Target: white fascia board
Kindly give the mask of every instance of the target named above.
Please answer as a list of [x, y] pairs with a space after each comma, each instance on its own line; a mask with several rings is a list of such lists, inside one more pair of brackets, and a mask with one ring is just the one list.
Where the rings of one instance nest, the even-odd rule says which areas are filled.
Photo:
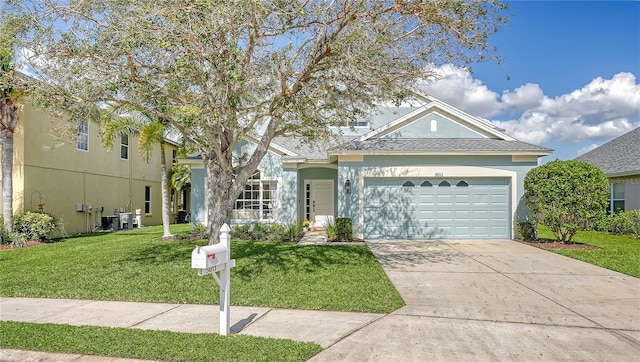
[[[442, 110], [487, 133], [483, 134], [459, 122], [460, 125], [481, 135], [488, 138], [486, 134], [493, 136], [500, 139], [512, 141], [516, 139], [498, 130], [490, 123], [478, 117], [473, 116], [440, 100], [433, 98], [430, 102], [418, 108], [412, 112], [386, 124], [364, 135], [356, 140], [362, 141], [374, 138], [378, 136], [388, 134], [404, 127], [421, 118], [425, 115], [431, 112], [437, 113], [442, 116], [442, 114], [437, 112], [438, 109]], [[456, 122], [453, 118], [452, 122]]]
[[632, 176], [640, 176], [640, 169], [638, 170], [632, 170], [620, 172], [612, 173], [608, 173], [605, 175], [609, 178], [623, 177]]
[[467, 122], [472, 124], [482, 130], [501, 139], [506, 140], [512, 141], [517, 140], [505, 133], [498, 130], [489, 122], [481, 118], [474, 116], [448, 104], [438, 99], [434, 98], [433, 102], [437, 108], [440, 108], [453, 115]]
[[202, 159], [177, 159], [176, 161], [181, 164], [184, 164], [189, 165], [193, 168], [204, 168], [204, 163]]
[[402, 128], [405, 124], [416, 120], [420, 118], [425, 111], [425, 110], [429, 109], [431, 104], [426, 104], [407, 114], [378, 128], [367, 133], [357, 139], [357, 141], [364, 141], [375, 137], [381, 134], [386, 134], [398, 129]]

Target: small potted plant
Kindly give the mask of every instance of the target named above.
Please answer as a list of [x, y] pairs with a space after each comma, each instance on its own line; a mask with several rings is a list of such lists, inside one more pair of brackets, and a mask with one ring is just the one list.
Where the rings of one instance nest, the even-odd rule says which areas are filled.
[[310, 222], [308, 220], [304, 220], [302, 223], [302, 227], [304, 232], [308, 231], [309, 225], [310, 227]]

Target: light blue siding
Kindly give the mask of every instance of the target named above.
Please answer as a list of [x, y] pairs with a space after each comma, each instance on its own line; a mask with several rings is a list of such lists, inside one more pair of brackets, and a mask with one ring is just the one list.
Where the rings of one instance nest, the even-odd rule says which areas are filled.
[[432, 112], [402, 128], [383, 137], [384, 138], [393, 138], [395, 139], [410, 138], [485, 138], [483, 136], [463, 126], [459, 122], [454, 122], [447, 118], [437, 113]]
[[205, 193], [205, 183], [206, 173], [204, 168], [197, 169], [192, 167], [191, 172], [191, 197], [190, 201], [191, 223], [204, 223], [206, 218], [205, 211], [205, 201], [204, 197]]

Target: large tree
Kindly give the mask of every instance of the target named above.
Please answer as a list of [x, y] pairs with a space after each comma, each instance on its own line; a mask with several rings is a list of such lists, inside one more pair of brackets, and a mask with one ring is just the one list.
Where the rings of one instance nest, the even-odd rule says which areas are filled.
[[[419, 79], [431, 79], [433, 66], [445, 63], [462, 64], [495, 58], [486, 38], [505, 22], [503, 4], [482, 0], [453, 1], [435, 0], [310, 0], [205, 0], [183, 1], [155, 0], [57, 1], [9, 0], [16, 10], [31, 18], [31, 29], [20, 38], [24, 47], [33, 52], [32, 65], [41, 80], [34, 99], [50, 110], [68, 112], [72, 119], [87, 117], [93, 104], [108, 104], [113, 108], [141, 110], [170, 123], [201, 155], [206, 167], [206, 199], [211, 242], [216, 242], [221, 224], [230, 221], [235, 199], [259, 164], [274, 137], [289, 134], [313, 139], [327, 133], [328, 127], [366, 116], [378, 102], [402, 99], [408, 96]], [[234, 165], [233, 150], [249, 134], [257, 135], [259, 141], [255, 150], [241, 167]]]

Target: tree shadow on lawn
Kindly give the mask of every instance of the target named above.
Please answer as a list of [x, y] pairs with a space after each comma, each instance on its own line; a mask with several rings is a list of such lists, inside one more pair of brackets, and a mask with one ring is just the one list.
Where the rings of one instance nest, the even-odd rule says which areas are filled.
[[301, 247], [291, 243], [273, 243], [247, 242], [243, 241], [232, 245], [232, 256], [238, 260], [237, 266], [234, 271], [234, 276], [250, 279], [257, 273], [263, 272], [267, 269], [274, 269], [286, 272], [314, 272], [320, 269], [331, 270], [339, 266], [360, 266], [367, 263], [372, 257], [371, 252], [363, 245], [317, 246], [307, 246]]

